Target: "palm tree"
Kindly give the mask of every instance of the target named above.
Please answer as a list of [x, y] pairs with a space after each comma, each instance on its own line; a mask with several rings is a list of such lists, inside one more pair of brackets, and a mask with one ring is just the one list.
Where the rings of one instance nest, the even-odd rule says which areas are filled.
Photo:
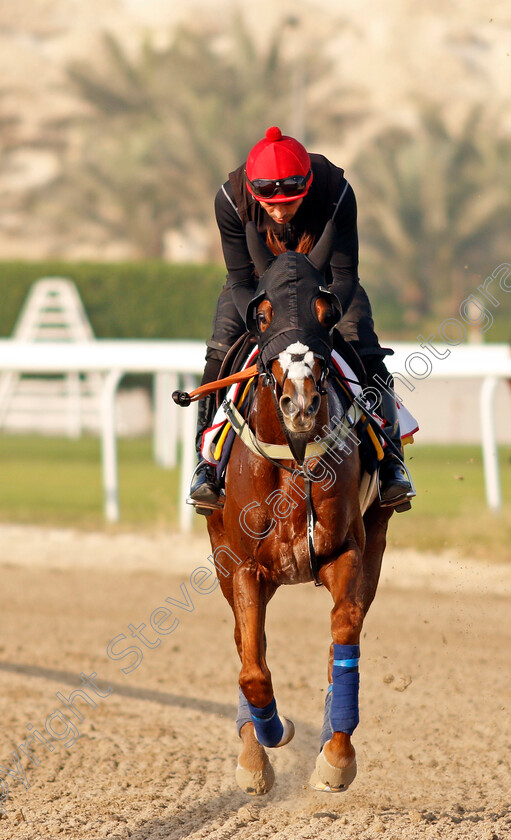
[[[136, 58], [131, 58], [112, 34], [104, 35], [104, 61], [101, 68], [83, 62], [69, 67], [69, 80], [87, 107], [87, 115], [65, 127], [75, 139], [64, 158], [63, 170], [51, 196], [57, 213], [57, 200], [69, 208], [64, 218], [70, 229], [81, 219], [108, 234], [131, 242], [138, 256], [162, 256], [166, 231], [194, 221], [211, 228], [211, 242], [217, 241], [212, 212], [212, 197], [230, 170], [241, 163], [256, 138], [262, 135], [269, 124], [284, 124], [283, 116], [293, 107], [291, 78], [296, 63], [283, 54], [280, 28], [276, 29], [263, 51], [258, 48], [240, 16], [234, 16], [229, 31], [195, 30], [188, 26], [178, 27], [169, 46], [161, 51], [146, 40]], [[317, 51], [303, 54], [309, 100], [307, 142], [335, 137], [348, 125], [362, 118], [362, 111], [338, 106], [344, 100], [330, 80], [330, 63]]]
[[419, 102], [419, 126], [416, 131], [386, 130], [361, 154], [354, 165], [361, 208], [361, 239], [368, 287], [392, 297], [405, 308], [407, 321], [411, 326], [425, 318], [434, 319], [456, 313], [460, 302], [476, 288], [478, 273], [485, 275], [494, 267], [495, 258], [490, 255], [510, 223], [509, 186], [504, 183], [505, 173], [511, 170], [511, 142], [502, 135], [498, 120], [481, 105], [473, 106], [457, 129], [450, 128], [444, 116], [433, 103]]
[[[19, 145], [19, 139], [17, 135], [17, 128], [20, 122], [19, 118], [3, 104], [0, 111], [0, 175], [9, 165], [8, 161], [9, 153]], [[0, 101], [13, 92], [9, 89], [5, 88], [0, 91]]]

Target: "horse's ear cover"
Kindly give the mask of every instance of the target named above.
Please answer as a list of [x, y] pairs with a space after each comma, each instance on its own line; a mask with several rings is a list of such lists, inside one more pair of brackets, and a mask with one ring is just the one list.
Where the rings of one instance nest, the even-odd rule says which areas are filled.
[[[265, 367], [287, 347], [297, 342], [302, 343], [327, 362], [330, 358], [333, 340], [332, 336], [333, 326], [320, 325], [311, 302], [319, 296], [326, 298], [332, 305], [337, 317], [341, 316], [339, 300], [326, 288], [323, 271], [319, 267], [328, 265], [336, 233], [335, 223], [329, 222], [318, 242], [309, 256], [292, 251], [287, 251], [275, 257], [260, 235], [254, 222], [246, 225], [247, 246], [260, 277], [259, 283], [253, 298], [248, 305], [246, 319], [248, 328], [257, 335], [261, 361]], [[263, 299], [268, 299], [273, 307], [273, 318], [262, 335], [257, 328], [256, 313], [258, 306]]]
[[325, 269], [329, 262], [333, 251], [337, 230], [334, 221], [330, 219], [326, 224], [322, 234], [320, 238], [308, 256], [309, 260], [320, 273], [324, 273]]

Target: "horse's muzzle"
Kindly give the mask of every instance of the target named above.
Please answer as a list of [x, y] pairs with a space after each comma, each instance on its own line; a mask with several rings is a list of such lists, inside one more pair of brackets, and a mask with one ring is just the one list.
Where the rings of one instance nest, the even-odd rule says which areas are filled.
[[279, 403], [285, 424], [289, 431], [295, 433], [302, 433], [311, 431], [315, 422], [315, 418], [321, 403], [321, 398], [319, 392], [315, 391], [309, 395], [297, 394], [292, 395], [284, 394], [280, 398]]

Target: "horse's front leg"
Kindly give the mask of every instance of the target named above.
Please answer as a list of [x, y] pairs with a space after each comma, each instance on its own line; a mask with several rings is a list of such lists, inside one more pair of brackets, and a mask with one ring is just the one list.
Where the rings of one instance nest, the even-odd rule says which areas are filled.
[[236, 623], [235, 636], [242, 663], [239, 680], [240, 696], [237, 725], [243, 746], [240, 754], [236, 776], [238, 783], [246, 792], [254, 795], [267, 793], [273, 784], [274, 775], [264, 748], [284, 745], [293, 737], [294, 729], [292, 722], [278, 716], [271, 679], [271, 675], [266, 662], [266, 647], [264, 629], [267, 604], [277, 587], [263, 578], [252, 564], [246, 563], [235, 572], [233, 583], [233, 607]]
[[362, 591], [363, 587], [362, 558], [359, 547], [355, 545], [336, 560], [320, 569], [320, 578], [333, 597], [334, 604], [331, 614], [331, 627], [333, 643], [330, 648], [329, 667], [329, 690], [325, 707], [325, 722], [322, 733], [322, 748], [309, 783], [316, 789], [337, 792], [344, 791], [354, 779], [357, 773], [355, 750], [351, 742], [351, 736], [358, 723], [359, 657], [359, 642], [364, 615]]

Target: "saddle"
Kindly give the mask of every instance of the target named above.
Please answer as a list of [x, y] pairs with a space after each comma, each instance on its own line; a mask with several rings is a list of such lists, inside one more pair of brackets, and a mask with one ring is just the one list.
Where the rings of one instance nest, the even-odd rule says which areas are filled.
[[[256, 339], [252, 332], [247, 331], [239, 337], [233, 345], [229, 349], [222, 362], [218, 377], [218, 380], [238, 372], [244, 368], [247, 356], [256, 345]], [[216, 398], [216, 403], [218, 409], [225, 398], [228, 388], [224, 388], [217, 391]]]

